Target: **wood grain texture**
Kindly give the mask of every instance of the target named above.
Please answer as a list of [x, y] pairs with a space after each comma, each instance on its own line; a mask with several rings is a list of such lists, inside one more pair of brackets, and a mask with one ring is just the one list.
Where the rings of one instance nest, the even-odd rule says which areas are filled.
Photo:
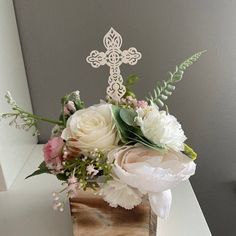
[[120, 207], [114, 208], [110, 207], [101, 197], [88, 192], [80, 191], [82, 192], [78, 192], [78, 197], [70, 199], [70, 204], [71, 212], [73, 223], [73, 228], [74, 236], [141, 236], [156, 236], [157, 218], [151, 210], [149, 203], [146, 198], [143, 203], [131, 210], [126, 210]]

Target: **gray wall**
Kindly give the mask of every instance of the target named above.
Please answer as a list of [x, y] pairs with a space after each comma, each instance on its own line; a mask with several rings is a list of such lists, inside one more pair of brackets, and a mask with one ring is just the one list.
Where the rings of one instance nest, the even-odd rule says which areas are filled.
[[[199, 154], [197, 174], [191, 180], [198, 199], [205, 215], [213, 235], [236, 235], [236, 226], [235, 222], [236, 214], [236, 121], [236, 13], [236, 1], [224, 0], [184, 0], [168, 1], [164, 0], [154, 1], [129, 0], [125, 1], [99, 0], [88, 0], [84, 1], [74, 0], [15, 0], [15, 5], [29, 83], [35, 113], [53, 118], [57, 118], [60, 107], [59, 101], [60, 97], [70, 91], [77, 89], [81, 90], [81, 95], [87, 105], [94, 103], [104, 96], [108, 73], [108, 68], [94, 69], [84, 61], [91, 49], [103, 50], [102, 37], [108, 30], [112, 26], [123, 35], [124, 41], [123, 45], [124, 49], [134, 45], [142, 52], [144, 58], [135, 66], [122, 66], [122, 72], [124, 76], [133, 73], [138, 74], [141, 79], [136, 88], [139, 97], [144, 97], [154, 86], [157, 80], [161, 80], [166, 78], [168, 70], [173, 70], [175, 65], [195, 52], [204, 49], [209, 50], [185, 75], [184, 79], [177, 87], [175, 94], [169, 99], [168, 103], [171, 113], [175, 114], [181, 122], [191, 145], [195, 147]], [[49, 127], [43, 124], [39, 126], [41, 133], [40, 141], [44, 142], [49, 136]]]

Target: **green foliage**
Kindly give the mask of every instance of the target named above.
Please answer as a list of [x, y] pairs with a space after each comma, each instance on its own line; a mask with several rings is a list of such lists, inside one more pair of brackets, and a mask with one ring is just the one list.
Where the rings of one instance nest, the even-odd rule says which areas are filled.
[[50, 174], [50, 171], [47, 167], [45, 162], [44, 161], [39, 165], [38, 170], [37, 170], [25, 178], [25, 179], [38, 175], [46, 173]]
[[125, 93], [124, 97], [131, 96], [135, 98], [135, 94], [131, 88], [134, 84], [135, 85], [138, 80], [139, 79], [137, 75], [130, 75], [127, 79], [125, 85], [126, 89], [126, 93]]
[[80, 100], [78, 100], [74, 101], [74, 103], [77, 111], [78, 110], [84, 109], [84, 102]]
[[144, 137], [140, 127], [137, 126], [135, 122], [135, 118], [137, 114], [133, 109], [127, 108], [123, 108], [113, 105], [112, 107], [112, 111], [114, 119], [115, 120], [117, 129], [121, 140], [124, 144], [131, 143], [139, 143], [151, 148], [158, 150], [162, 150], [165, 148], [152, 143], [151, 141]]
[[118, 106], [113, 105], [112, 108], [112, 114], [115, 121], [118, 132], [120, 138], [123, 143], [127, 143], [128, 141], [128, 135], [129, 137], [128, 133], [129, 127], [122, 119], [120, 115], [120, 113], [121, 109], [125, 109]]
[[119, 114], [121, 118], [127, 125], [132, 126], [136, 126], [135, 122], [135, 118], [137, 115], [136, 111], [132, 110], [134, 109], [129, 109], [121, 108]]
[[130, 75], [127, 79], [127, 80], [125, 84], [126, 87], [133, 86], [138, 80], [139, 79], [137, 75]]
[[[83, 190], [85, 190], [88, 188], [96, 189], [96, 187], [98, 187], [99, 180], [103, 179], [102, 180], [103, 183], [107, 181], [108, 180], [112, 179], [111, 173], [112, 169], [112, 164], [108, 163], [106, 157], [103, 152], [102, 152], [98, 150], [97, 151], [91, 152], [86, 156], [81, 155], [75, 158], [70, 160], [66, 160], [64, 164], [64, 171], [62, 174], [58, 174], [57, 177], [60, 180], [65, 181], [70, 177], [73, 175], [79, 180], [80, 185]], [[88, 173], [87, 168], [89, 165], [95, 167], [93, 168], [99, 172], [94, 176], [93, 175]]]
[[197, 157], [197, 153], [190, 147], [186, 144], [184, 144], [185, 151], [184, 149], [183, 153], [193, 160], [195, 160]]
[[169, 78], [166, 80], [157, 83], [157, 87], [154, 90], [153, 94], [150, 93], [150, 97], [146, 99], [155, 103], [160, 107], [163, 107], [165, 102], [175, 89], [175, 84], [180, 81], [182, 80], [184, 72], [187, 68], [199, 59], [200, 57], [205, 51], [203, 51], [195, 54], [186, 60], [178, 66], [176, 66], [176, 69], [174, 73], [169, 72]]
[[68, 177], [68, 175], [67, 177], [64, 173], [60, 173], [56, 175], [57, 179], [61, 181], [67, 181]]
[[70, 101], [72, 101], [73, 102], [76, 109], [76, 110], [80, 110], [84, 108], [84, 103], [85, 102], [81, 101], [79, 94], [79, 91], [75, 91], [61, 98], [61, 113], [59, 117], [59, 120], [63, 122], [64, 127], [66, 126], [66, 122], [69, 117], [69, 116], [64, 113], [64, 108], [66, 104]]
[[19, 129], [24, 129], [22, 130], [29, 131], [33, 127], [34, 131], [33, 135], [39, 135], [39, 133], [37, 129], [38, 123], [40, 121], [42, 121], [58, 125], [60, 126], [64, 124], [60, 121], [57, 121], [46, 118], [36, 115], [35, 115], [30, 112], [25, 111], [24, 109], [20, 107], [12, 97], [10, 93], [11, 92], [7, 92], [5, 96], [7, 102], [10, 106], [12, 111], [7, 113], [4, 113], [0, 114], [0, 118], [7, 119], [11, 119], [9, 123], [10, 126], [14, 126]]

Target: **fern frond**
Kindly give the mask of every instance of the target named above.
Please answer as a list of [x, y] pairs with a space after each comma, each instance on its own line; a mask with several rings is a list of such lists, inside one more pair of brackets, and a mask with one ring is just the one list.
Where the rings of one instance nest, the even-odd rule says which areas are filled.
[[157, 87], [154, 90], [153, 94], [150, 93], [148, 98], [147, 99], [155, 103], [160, 107], [163, 107], [165, 103], [164, 103], [173, 92], [175, 89], [175, 83], [176, 83], [182, 80], [183, 76], [184, 73], [187, 68], [199, 59], [202, 54], [207, 51], [202, 51], [195, 54], [189, 58], [187, 59], [178, 66], [177, 65], [174, 73], [169, 72], [169, 78], [166, 80], [157, 83]]

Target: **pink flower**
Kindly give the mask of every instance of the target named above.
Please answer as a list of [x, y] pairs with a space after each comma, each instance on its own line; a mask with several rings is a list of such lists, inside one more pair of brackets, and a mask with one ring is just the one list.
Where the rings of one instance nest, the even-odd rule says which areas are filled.
[[75, 105], [73, 101], [68, 101], [68, 103], [66, 105], [67, 109], [72, 112], [75, 112], [76, 110], [76, 109]]
[[77, 196], [77, 191], [79, 187], [78, 179], [74, 176], [74, 173], [73, 175], [69, 177], [67, 181], [68, 183], [68, 185], [67, 190], [70, 198], [73, 198]]
[[91, 175], [92, 175], [92, 177], [96, 176], [97, 175], [99, 171], [94, 168], [94, 165], [88, 165], [86, 169], [88, 174]]
[[70, 112], [66, 106], [64, 106], [64, 114], [66, 115], [70, 115]]
[[64, 144], [63, 139], [60, 137], [55, 137], [51, 139], [43, 146], [44, 158], [45, 162], [48, 168], [58, 172], [62, 169], [62, 160], [63, 152], [62, 152]]
[[143, 109], [147, 108], [148, 104], [145, 100], [139, 100], [141, 101], [137, 101], [137, 108], [142, 108]]

